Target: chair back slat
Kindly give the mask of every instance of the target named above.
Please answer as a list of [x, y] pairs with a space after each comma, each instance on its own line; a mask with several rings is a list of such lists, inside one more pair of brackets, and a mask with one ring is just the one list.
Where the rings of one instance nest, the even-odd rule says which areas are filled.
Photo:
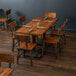
[[54, 12], [46, 12], [45, 15], [45, 17], [49, 17], [56, 18], [56, 13]]
[[21, 16], [19, 20], [21, 22], [19, 23], [24, 23], [25, 21], [25, 16]]

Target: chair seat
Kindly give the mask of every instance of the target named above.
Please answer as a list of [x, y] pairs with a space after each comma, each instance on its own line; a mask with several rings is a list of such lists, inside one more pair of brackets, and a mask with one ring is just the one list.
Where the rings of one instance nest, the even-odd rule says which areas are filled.
[[51, 43], [49, 44], [53, 43], [51, 44], [57, 44], [59, 42], [59, 38], [57, 37], [46, 37], [44, 40], [45, 43]]
[[[36, 44], [34, 43], [28, 43], [28, 50], [33, 50], [36, 46]], [[20, 49], [26, 50], [26, 42], [25, 44], [24, 42], [20, 44]]]
[[[51, 33], [53, 35], [58, 35], [58, 30], [52, 30]], [[64, 35], [64, 31], [60, 31], [59, 35]]]

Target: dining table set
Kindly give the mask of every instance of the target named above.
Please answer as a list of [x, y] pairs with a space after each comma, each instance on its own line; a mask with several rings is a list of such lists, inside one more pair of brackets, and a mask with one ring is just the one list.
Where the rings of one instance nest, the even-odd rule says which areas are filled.
[[58, 18], [54, 18], [42, 17], [37, 17], [31, 20], [31, 21], [24, 25], [20, 28], [17, 30], [16, 29], [16, 33], [21, 33], [25, 34], [30, 35], [33, 37], [32, 40], [32, 42], [36, 42], [35, 38], [36, 39], [35, 37], [39, 36], [43, 36], [41, 37], [45, 36], [45, 34], [50, 28], [54, 27], [56, 22], [57, 22]]

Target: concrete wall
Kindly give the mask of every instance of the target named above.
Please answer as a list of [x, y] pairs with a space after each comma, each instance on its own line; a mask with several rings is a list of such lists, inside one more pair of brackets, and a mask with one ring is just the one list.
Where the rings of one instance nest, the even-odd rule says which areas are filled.
[[27, 16], [26, 17], [26, 22], [28, 22], [32, 19], [37, 16], [42, 16], [43, 17], [46, 11], [50, 11], [51, 12], [52, 11], [57, 13], [57, 18], [58, 16], [59, 20], [57, 23], [57, 28], [61, 25], [66, 17], [69, 19], [68, 25], [67, 26], [67, 30], [69, 30], [76, 31], [76, 10], [75, 12], [76, 8], [75, 5], [76, 7], [76, 0], [0, 0], [0, 8], [2, 8], [6, 10], [7, 9], [12, 9], [12, 12], [11, 17], [16, 19], [17, 21], [19, 17], [23, 15]]

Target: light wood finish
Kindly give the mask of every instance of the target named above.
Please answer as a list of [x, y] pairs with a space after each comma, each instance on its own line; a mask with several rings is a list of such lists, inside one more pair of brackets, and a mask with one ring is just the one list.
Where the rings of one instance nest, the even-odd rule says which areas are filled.
[[[23, 27], [22, 27], [15, 32], [17, 32], [29, 34], [34, 35], [43, 35], [49, 28], [53, 26], [53, 24], [59, 19], [56, 18], [52, 19], [54, 18], [47, 19], [53, 22], [46, 22], [45, 23], [44, 18], [38, 17], [34, 19], [39, 20], [41, 21], [39, 21], [39, 25], [38, 26], [38, 21], [31, 21], [24, 26], [33, 26], [31, 28]], [[45, 27], [45, 29], [37, 29], [37, 26]], [[34, 29], [30, 32], [27, 32], [32, 28]]]
[[56, 18], [56, 12], [46, 12], [45, 15], [45, 17], [49, 17]]
[[59, 40], [59, 38], [57, 37], [46, 37], [44, 40], [44, 42], [53, 44], [57, 44]]
[[[30, 51], [31, 51], [35, 48], [36, 44], [34, 43], [28, 43], [28, 49]], [[20, 49], [25, 49], [23, 50], [27, 49], [26, 47], [26, 43], [21, 43], [20, 45]]]
[[6, 22], [8, 19], [9, 18], [0, 18], [0, 22]]
[[13, 71], [13, 69], [9, 68], [2, 68], [1, 66], [0, 70], [1, 74], [0, 72], [0, 76], [12, 76], [12, 74], [11, 74]]

